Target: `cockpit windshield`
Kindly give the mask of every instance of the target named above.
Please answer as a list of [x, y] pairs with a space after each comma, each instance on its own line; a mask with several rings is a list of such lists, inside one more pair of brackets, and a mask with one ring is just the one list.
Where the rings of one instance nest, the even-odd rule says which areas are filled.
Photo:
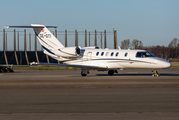
[[136, 57], [143, 57], [141, 58], [150, 57], [156, 57], [154, 55], [147, 51], [145, 52], [137, 52]]

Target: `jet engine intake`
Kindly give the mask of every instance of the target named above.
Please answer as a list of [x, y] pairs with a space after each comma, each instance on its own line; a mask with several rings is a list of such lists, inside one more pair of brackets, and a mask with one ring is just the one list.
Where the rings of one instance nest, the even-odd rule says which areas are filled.
[[59, 49], [57, 50], [61, 52], [58, 53], [58, 55], [66, 57], [70, 57], [79, 55], [81, 50], [80, 47], [76, 46], [78, 47], [67, 47]]

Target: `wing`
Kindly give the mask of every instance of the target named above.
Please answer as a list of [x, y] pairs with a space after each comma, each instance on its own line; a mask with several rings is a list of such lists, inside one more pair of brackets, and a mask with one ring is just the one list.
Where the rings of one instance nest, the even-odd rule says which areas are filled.
[[72, 67], [84, 69], [88, 69], [101, 70], [107, 70], [107, 67], [105, 66], [99, 66], [85, 65], [79, 65], [69, 64], [65, 64], [51, 63], [43, 63], [34, 62], [30, 63], [30, 65], [35, 66], [45, 66], [50, 67], [51, 66], [60, 67], [58, 66], [65, 67]]

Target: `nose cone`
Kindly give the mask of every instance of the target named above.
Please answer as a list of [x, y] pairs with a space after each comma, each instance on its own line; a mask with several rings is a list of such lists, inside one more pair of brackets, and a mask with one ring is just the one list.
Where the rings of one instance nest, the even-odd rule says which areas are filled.
[[169, 68], [173, 65], [169, 62], [165, 62], [165, 64], [163, 64], [163, 68]]
[[165, 60], [161, 58], [156, 58], [156, 67], [159, 68], [163, 68], [161, 69], [167, 68], [169, 68], [173, 65], [171, 63], [166, 60]]
[[162, 61], [160, 62], [161, 68], [170, 68], [172, 65], [170, 62], [166, 61]]

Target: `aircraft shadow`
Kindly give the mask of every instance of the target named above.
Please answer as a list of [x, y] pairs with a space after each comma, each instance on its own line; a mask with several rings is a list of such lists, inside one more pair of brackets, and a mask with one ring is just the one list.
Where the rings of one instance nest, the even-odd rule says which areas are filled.
[[[153, 72], [152, 74], [115, 74], [112, 76], [152, 76]], [[160, 74], [160, 76], [179, 76], [179, 74]], [[107, 74], [95, 74], [98, 76], [110, 76]]]

